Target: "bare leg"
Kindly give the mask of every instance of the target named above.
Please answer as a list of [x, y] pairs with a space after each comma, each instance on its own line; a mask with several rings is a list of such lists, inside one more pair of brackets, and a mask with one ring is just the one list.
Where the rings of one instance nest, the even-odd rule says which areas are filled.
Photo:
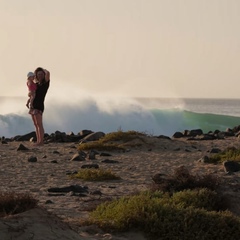
[[44, 142], [44, 131], [42, 119], [42, 114], [37, 114], [35, 115], [38, 129], [38, 133], [39, 135], [38, 142], [36, 142], [40, 145], [42, 145]]
[[42, 122], [42, 115], [40, 114], [35, 114], [37, 115], [32, 115], [33, 121], [36, 129], [37, 145], [41, 145], [43, 144], [44, 136], [44, 130]]
[[32, 115], [31, 114], [32, 118], [35, 128], [36, 132], [36, 136], [37, 142], [38, 144], [39, 138], [39, 130], [37, 124], [36, 115]]

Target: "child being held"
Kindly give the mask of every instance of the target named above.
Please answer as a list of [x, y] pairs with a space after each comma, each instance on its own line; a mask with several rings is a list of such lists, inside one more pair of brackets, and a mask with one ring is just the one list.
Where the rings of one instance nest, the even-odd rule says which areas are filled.
[[32, 109], [33, 107], [33, 101], [35, 97], [35, 92], [37, 88], [37, 86], [35, 82], [34, 83], [35, 74], [33, 72], [29, 72], [27, 75], [27, 81], [28, 93], [28, 97], [29, 97], [27, 102], [26, 105], [28, 108]]

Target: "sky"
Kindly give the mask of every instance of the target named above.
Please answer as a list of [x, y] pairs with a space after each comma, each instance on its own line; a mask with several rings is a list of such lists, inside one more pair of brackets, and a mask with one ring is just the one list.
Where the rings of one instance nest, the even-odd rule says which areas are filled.
[[27, 96], [26, 77], [27, 73], [40, 66], [49, 70], [51, 74], [51, 94], [57, 97], [64, 95], [74, 99], [75, 94], [104, 96], [135, 97], [220, 98], [240, 98], [240, 13], [240, 0], [60, 0], [0, 0], [0, 96]]

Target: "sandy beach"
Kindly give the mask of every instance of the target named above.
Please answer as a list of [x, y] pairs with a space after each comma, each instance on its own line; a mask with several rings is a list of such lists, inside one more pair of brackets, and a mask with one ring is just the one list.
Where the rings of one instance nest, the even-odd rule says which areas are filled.
[[[36, 148], [29, 142], [10, 142], [0, 145], [1, 168], [0, 169], [1, 191], [7, 191], [23, 193], [27, 192], [34, 196], [38, 201], [39, 208], [20, 214], [0, 219], [0, 238], [5, 240], [12, 239], [21, 240], [36, 239], [109, 239], [145, 239], [141, 233], [132, 232], [115, 234], [104, 232], [95, 226], [81, 227], [78, 223], [81, 219], [86, 219], [90, 210], [103, 201], [116, 198], [149, 188], [152, 183], [152, 177], [158, 173], [171, 174], [177, 166], [185, 166], [193, 174], [204, 174], [209, 173], [217, 176], [230, 186], [226, 188], [226, 193], [232, 196], [232, 203], [230, 210], [239, 215], [240, 211], [239, 203], [240, 194], [237, 190], [240, 179], [240, 173], [228, 174], [224, 171], [223, 164], [216, 165], [198, 162], [200, 158], [210, 154], [212, 148], [224, 149], [231, 146], [240, 147], [240, 140], [234, 136], [222, 140], [190, 141], [183, 139], [165, 139], [150, 137], [144, 142], [140, 142], [136, 148], [132, 142], [126, 144], [127, 152], [109, 152], [111, 156], [104, 156], [96, 155], [96, 160], [70, 161], [77, 152], [77, 143], [50, 143]], [[79, 170], [83, 164], [94, 164], [105, 169], [111, 169], [121, 180], [94, 182], [70, 178], [69, 173]], [[71, 193], [56, 193], [47, 191], [51, 188], [79, 185], [88, 188], [88, 196], [75, 195]], [[20, 144], [24, 145], [29, 150], [17, 151]], [[102, 161], [107, 159], [117, 161], [116, 163], [106, 163]], [[38, 160], [32, 163], [27, 160], [32, 156]], [[32, 239], [30, 233], [34, 233]]]

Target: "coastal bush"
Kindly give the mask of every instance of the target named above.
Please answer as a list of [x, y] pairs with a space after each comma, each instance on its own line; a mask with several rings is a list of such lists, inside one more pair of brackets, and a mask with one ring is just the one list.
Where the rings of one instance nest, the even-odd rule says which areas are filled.
[[219, 185], [220, 181], [216, 176], [210, 174], [196, 175], [192, 175], [186, 167], [182, 166], [176, 169], [175, 169], [174, 173], [165, 178], [162, 178], [160, 182], [156, 182], [150, 187], [152, 191], [156, 191], [157, 190], [165, 192], [174, 192], [181, 191], [187, 189], [205, 188], [213, 190], [216, 190]]
[[78, 172], [78, 173], [71, 175], [71, 178], [76, 178], [88, 181], [98, 181], [113, 180], [117, 180], [121, 179], [121, 178], [117, 176], [109, 169], [105, 170], [105, 169], [100, 168], [98, 169], [80, 169]]
[[146, 134], [135, 131], [130, 131], [124, 132], [120, 130], [116, 132], [112, 132], [107, 134], [103, 137], [96, 141], [84, 143], [81, 143], [78, 147], [79, 152], [81, 150], [83, 151], [92, 149], [104, 151], [111, 151], [118, 150], [122, 151], [126, 149], [125, 148], [124, 146], [121, 146], [121, 144], [142, 136], [146, 136]]
[[147, 135], [145, 134], [140, 132], [134, 131], [128, 131], [124, 132], [120, 130], [116, 132], [112, 132], [107, 134], [102, 138], [100, 140], [105, 143], [108, 142], [115, 141], [119, 141], [126, 142], [135, 139], [136, 137], [145, 136]]
[[27, 193], [23, 193], [5, 192], [0, 192], [0, 215], [3, 216], [11, 214], [15, 214], [20, 213], [33, 208], [37, 206], [37, 200], [35, 199]]
[[189, 190], [173, 194], [172, 197], [169, 193], [155, 192], [146, 192], [136, 195], [122, 198], [110, 202], [106, 202], [98, 206], [90, 215], [90, 222], [96, 224], [104, 229], [116, 231], [124, 231], [132, 229], [137, 229], [144, 232], [150, 239], [186, 239], [184, 240], [201, 239], [205, 240], [208, 239], [237, 239], [240, 233], [240, 219], [227, 211], [219, 212], [211, 210], [218, 208], [218, 203], [219, 199], [216, 193], [208, 189], [201, 189], [192, 191]]
[[234, 147], [228, 147], [223, 151], [212, 156], [210, 156], [207, 162], [212, 163], [216, 163], [214, 164], [221, 163], [227, 160], [236, 161], [240, 161], [240, 149], [238, 149]]

